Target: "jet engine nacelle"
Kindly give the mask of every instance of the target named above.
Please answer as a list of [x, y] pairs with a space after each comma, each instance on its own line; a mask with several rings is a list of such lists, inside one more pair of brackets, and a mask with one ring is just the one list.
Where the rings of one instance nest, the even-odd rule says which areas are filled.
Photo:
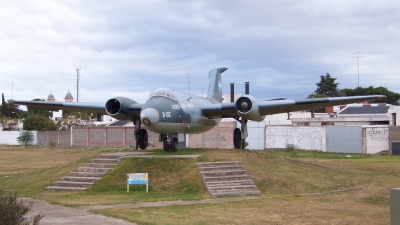
[[116, 97], [108, 100], [105, 105], [105, 109], [108, 114], [114, 118], [120, 120], [132, 120], [131, 116], [129, 114], [130, 112], [127, 106], [131, 105], [132, 104], [137, 104], [137, 102], [131, 99], [124, 97]]
[[265, 116], [261, 116], [259, 108], [259, 101], [254, 97], [249, 95], [245, 95], [236, 100], [235, 107], [235, 108], [239, 116], [246, 119], [260, 122], [264, 120]]

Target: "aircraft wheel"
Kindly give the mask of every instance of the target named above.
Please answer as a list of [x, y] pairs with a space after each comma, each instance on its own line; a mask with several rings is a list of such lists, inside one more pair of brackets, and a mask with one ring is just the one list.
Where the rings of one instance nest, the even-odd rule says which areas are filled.
[[178, 150], [178, 142], [176, 138], [173, 138], [171, 142], [171, 149], [174, 153], [175, 152]]
[[145, 129], [140, 129], [138, 135], [138, 142], [140, 149], [146, 149], [146, 148], [148, 145], [148, 137], [147, 130]]
[[163, 147], [164, 151], [168, 152], [170, 148], [169, 143], [168, 145], [167, 139], [164, 139], [163, 143]]
[[241, 130], [238, 128], [237, 127], [234, 131], [233, 137], [234, 147], [236, 149], [240, 149], [241, 147]]

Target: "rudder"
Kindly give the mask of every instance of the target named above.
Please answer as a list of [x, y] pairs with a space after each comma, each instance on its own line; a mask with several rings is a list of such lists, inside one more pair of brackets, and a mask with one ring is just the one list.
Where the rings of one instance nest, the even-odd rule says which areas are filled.
[[210, 70], [209, 73], [209, 87], [208, 91], [207, 98], [212, 99], [218, 102], [222, 102], [222, 92], [221, 73], [222, 73], [228, 69], [229, 68], [222, 67], [224, 68], [219, 68]]

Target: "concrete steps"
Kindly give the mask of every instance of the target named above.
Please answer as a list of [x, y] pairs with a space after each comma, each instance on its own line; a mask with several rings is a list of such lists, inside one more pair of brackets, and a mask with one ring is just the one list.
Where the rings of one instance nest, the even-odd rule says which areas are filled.
[[116, 167], [125, 155], [117, 154], [101, 154], [96, 159], [92, 159], [89, 163], [84, 164], [82, 167], [78, 167], [75, 171], [69, 173], [67, 176], [61, 177], [60, 181], [54, 182], [53, 185], [45, 188], [47, 190], [77, 191], [83, 191], [92, 186], [94, 182], [99, 180], [109, 171]]
[[237, 195], [260, 194], [260, 192], [254, 184], [254, 182], [243, 168], [241, 162], [235, 161], [231, 162], [220, 162], [200, 163], [196, 163], [199, 169], [205, 183], [207, 189], [211, 195], [216, 196]]

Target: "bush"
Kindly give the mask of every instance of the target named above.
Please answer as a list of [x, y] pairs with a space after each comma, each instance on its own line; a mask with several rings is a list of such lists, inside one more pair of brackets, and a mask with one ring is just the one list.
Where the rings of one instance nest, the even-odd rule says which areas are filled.
[[293, 157], [294, 156], [296, 155], [296, 146], [293, 144], [287, 144], [286, 148], [286, 152], [290, 153]]
[[23, 125], [23, 129], [26, 130], [37, 130], [41, 131], [48, 130], [56, 130], [56, 126], [54, 122], [51, 120], [41, 115], [31, 114], [33, 115], [30, 115], [24, 120]]
[[24, 144], [26, 146], [31, 143], [33, 142], [34, 138], [33, 133], [29, 131], [23, 131], [21, 135], [17, 138], [17, 140], [20, 144]]
[[6, 192], [0, 189], [0, 224], [8, 225], [38, 225], [40, 220], [43, 218], [43, 215], [37, 215], [30, 218], [25, 218], [24, 215], [29, 212], [32, 208], [33, 202], [31, 201], [24, 201], [18, 197], [18, 194], [14, 192], [10, 192], [6, 193]]
[[49, 141], [48, 144], [51, 149], [54, 149], [56, 145], [56, 142], [52, 141]]

